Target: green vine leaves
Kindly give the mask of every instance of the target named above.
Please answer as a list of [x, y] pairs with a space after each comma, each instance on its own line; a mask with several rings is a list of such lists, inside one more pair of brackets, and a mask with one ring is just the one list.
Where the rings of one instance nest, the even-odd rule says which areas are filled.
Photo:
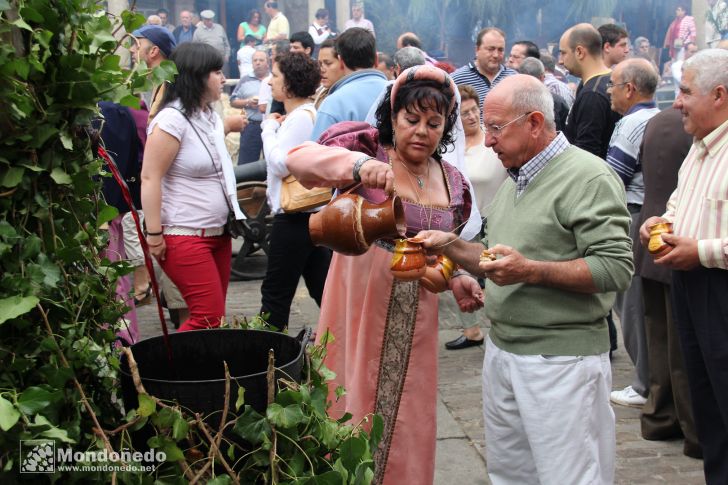
[[[136, 93], [150, 88], [153, 79], [168, 78], [175, 70], [167, 66], [150, 76], [145, 66], [121, 66], [118, 49], [125, 40], [121, 33], [130, 31], [144, 23], [143, 15], [126, 12], [120, 17], [109, 16], [96, 1], [87, 0], [0, 0], [0, 185], [0, 393], [0, 482], [15, 481], [19, 463], [18, 444], [21, 439], [51, 438], [83, 449], [112, 446], [101, 430], [112, 428], [123, 420], [117, 390], [118, 357], [111, 347], [125, 306], [114, 298], [117, 277], [131, 270], [125, 262], [111, 262], [104, 252], [109, 236], [103, 226], [119, 214], [116, 209], [107, 205], [100, 194], [101, 177], [108, 176], [92, 150], [95, 141], [88, 129], [91, 120], [98, 117], [98, 101], [130, 101]], [[85, 478], [105, 481], [102, 474], [84, 474]]]
[[[20, 464], [19, 441], [44, 438], [82, 450], [118, 451], [152, 446], [166, 451], [168, 460], [150, 472], [59, 471], [47, 477], [52, 481], [72, 482], [161, 483], [329, 483], [364, 484], [372, 481], [374, 465], [371, 457], [381, 435], [381, 419], [370, 416], [364, 426], [347, 424], [349, 416], [336, 421], [327, 416], [328, 382], [333, 374], [323, 366], [323, 350], [311, 349], [305, 383], [284, 382], [264, 415], [245, 405], [245, 392], [238, 390], [229, 419], [198, 416], [151, 396], [141, 397], [138, 409], [124, 411], [118, 389], [119, 354], [114, 344], [126, 306], [115, 299], [116, 279], [132, 270], [125, 262], [112, 262], [106, 252], [110, 234], [105, 228], [119, 213], [104, 201], [100, 191], [102, 178], [109, 176], [92, 148], [98, 141], [88, 126], [99, 115], [98, 102], [113, 101], [131, 107], [139, 106], [137, 94], [173, 77], [177, 70], [168, 62], [151, 72], [145, 65], [123, 66], [118, 50], [131, 40], [125, 35], [144, 23], [143, 16], [129, 11], [113, 17], [96, 0], [0, 0], [0, 251], [0, 483], [16, 482]], [[210, 418], [221, 423], [214, 436], [208, 424]]]

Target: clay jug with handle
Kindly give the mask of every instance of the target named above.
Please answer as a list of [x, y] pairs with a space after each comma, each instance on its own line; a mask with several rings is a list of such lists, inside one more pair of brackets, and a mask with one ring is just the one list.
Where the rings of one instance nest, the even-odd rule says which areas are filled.
[[420, 283], [424, 288], [433, 293], [438, 293], [446, 291], [449, 287], [449, 283], [455, 270], [457, 265], [449, 258], [443, 255], [438, 255], [436, 261], [432, 264], [428, 264], [425, 270], [425, 273], [420, 280]]
[[396, 195], [386, 199], [380, 203], [372, 202], [352, 191], [361, 185], [358, 184], [332, 200], [318, 212], [311, 215], [309, 222], [309, 230], [312, 241], [315, 245], [325, 246], [337, 252], [348, 255], [360, 255], [365, 253], [374, 241], [385, 238], [393, 239], [402, 237], [406, 230], [404, 211], [400, 198]]
[[392, 257], [390, 269], [395, 279], [406, 281], [412, 281], [420, 279], [425, 275], [427, 267], [425, 250], [422, 244], [423, 239], [416, 238], [400, 239], [396, 241]]

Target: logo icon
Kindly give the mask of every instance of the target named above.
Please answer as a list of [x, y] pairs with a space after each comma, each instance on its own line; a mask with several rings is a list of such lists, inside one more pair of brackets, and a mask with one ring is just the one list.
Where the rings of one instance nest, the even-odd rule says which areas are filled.
[[39, 440], [20, 440], [20, 456], [21, 460], [20, 473], [55, 473], [55, 441], [51, 439], [46, 440], [41, 439]]

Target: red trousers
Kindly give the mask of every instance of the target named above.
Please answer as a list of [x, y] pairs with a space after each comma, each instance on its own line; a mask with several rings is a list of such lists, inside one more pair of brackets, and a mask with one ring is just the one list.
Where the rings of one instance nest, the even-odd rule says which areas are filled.
[[219, 327], [221, 318], [225, 316], [225, 303], [231, 267], [231, 238], [227, 235], [214, 237], [180, 236], [165, 235], [166, 251], [165, 260], [160, 262], [162, 269], [179, 289], [190, 311], [190, 317], [180, 326], [179, 331], [183, 331]]

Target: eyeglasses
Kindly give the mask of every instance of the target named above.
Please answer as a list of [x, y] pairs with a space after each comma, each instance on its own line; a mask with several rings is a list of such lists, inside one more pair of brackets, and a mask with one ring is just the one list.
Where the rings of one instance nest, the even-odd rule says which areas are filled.
[[616, 87], [621, 86], [628, 84], [630, 84], [630, 82], [616, 83], [611, 82], [613, 81], [609, 81], [608, 83], [607, 81], [606, 87], [607, 89], [611, 89]]
[[502, 125], [485, 124], [485, 132], [493, 137], [497, 137], [500, 136], [505, 128], [519, 120], [533, 113], [533, 111], [525, 113], [510, 121]]

